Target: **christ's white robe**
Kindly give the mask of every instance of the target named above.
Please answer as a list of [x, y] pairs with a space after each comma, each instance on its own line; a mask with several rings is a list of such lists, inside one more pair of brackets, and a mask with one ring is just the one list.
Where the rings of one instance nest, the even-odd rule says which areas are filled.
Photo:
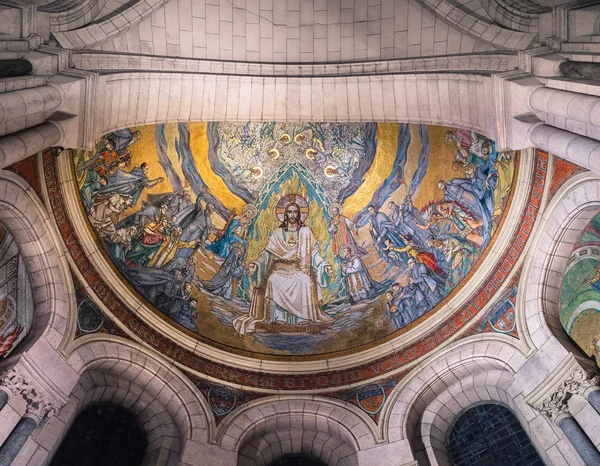
[[303, 227], [297, 230], [276, 229], [271, 235], [267, 245], [256, 260], [252, 262], [258, 269], [249, 277], [254, 287], [249, 315], [233, 320], [234, 327], [240, 335], [253, 332], [257, 321], [283, 321], [290, 324], [306, 322], [324, 322], [332, 319], [321, 311], [321, 288], [328, 286], [330, 279], [324, 269], [330, 264], [324, 260], [318, 250], [316, 239], [309, 228]]

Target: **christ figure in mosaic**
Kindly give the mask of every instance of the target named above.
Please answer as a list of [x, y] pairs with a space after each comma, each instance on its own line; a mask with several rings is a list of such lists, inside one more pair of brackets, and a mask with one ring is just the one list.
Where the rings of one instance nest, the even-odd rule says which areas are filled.
[[257, 258], [248, 265], [249, 278], [253, 286], [253, 290], [249, 315], [233, 320], [234, 327], [240, 335], [253, 332], [258, 321], [274, 322], [278, 324], [301, 325], [330, 321], [331, 317], [321, 311], [321, 289], [329, 285], [330, 280], [334, 273], [333, 268], [320, 254], [315, 236], [311, 230], [303, 224], [308, 212], [308, 202], [300, 196], [291, 193], [281, 199], [276, 208], [281, 225], [271, 233], [267, 245]]

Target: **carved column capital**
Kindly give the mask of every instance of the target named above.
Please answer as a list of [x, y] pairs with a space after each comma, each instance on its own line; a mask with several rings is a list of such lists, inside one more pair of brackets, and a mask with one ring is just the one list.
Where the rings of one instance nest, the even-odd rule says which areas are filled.
[[26, 377], [26, 376], [13, 368], [8, 371], [0, 377], [0, 387], [2, 387], [14, 396], [20, 396], [26, 401], [26, 414], [31, 416], [37, 418], [38, 423], [52, 416], [56, 413], [56, 409], [51, 401], [41, 394]]
[[26, 412], [27, 415], [35, 417], [39, 423], [53, 416], [57, 411], [52, 402], [47, 400], [38, 392], [34, 388], [28, 392], [21, 394], [27, 403]]
[[541, 403], [537, 408], [539, 412], [547, 417], [554, 422], [561, 416], [569, 414], [568, 401], [570, 396], [569, 392], [564, 389], [564, 387], [560, 387], [552, 393], [544, 400]]
[[31, 388], [30, 384], [26, 380], [24, 376], [13, 368], [11, 369], [0, 377], [0, 387], [2, 387], [13, 396], [16, 396], [24, 391], [30, 390]]
[[585, 397], [587, 391], [600, 383], [600, 377], [586, 371], [580, 367], [575, 367], [567, 376], [555, 389], [548, 394], [535, 406], [538, 411], [554, 421], [561, 416], [569, 413], [568, 400], [574, 395], [580, 395]]
[[581, 368], [576, 368], [563, 383], [565, 390], [574, 395], [577, 394], [583, 396], [585, 396], [587, 390], [592, 387], [600, 385], [600, 376], [588, 372]]

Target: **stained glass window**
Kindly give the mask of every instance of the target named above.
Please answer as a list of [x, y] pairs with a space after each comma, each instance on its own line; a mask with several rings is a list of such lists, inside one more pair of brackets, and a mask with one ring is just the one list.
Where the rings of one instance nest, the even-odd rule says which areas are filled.
[[543, 466], [544, 464], [516, 416], [506, 407], [496, 404], [481, 404], [468, 409], [458, 417], [451, 429], [448, 439], [447, 447], [449, 456], [454, 466]]

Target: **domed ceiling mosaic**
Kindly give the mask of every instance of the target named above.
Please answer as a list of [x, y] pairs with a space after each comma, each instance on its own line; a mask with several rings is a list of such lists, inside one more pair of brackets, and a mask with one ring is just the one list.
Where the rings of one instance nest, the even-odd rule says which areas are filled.
[[382, 123], [267, 123], [214, 122], [169, 124], [131, 128], [109, 133], [98, 140], [94, 151], [75, 153], [72, 166], [82, 209], [105, 256], [111, 260], [115, 270], [158, 317], [176, 329], [217, 347], [253, 357], [329, 357], [368, 348], [395, 337], [433, 316], [479, 268], [502, 225], [516, 180], [517, 156], [514, 152], [497, 153], [493, 140], [469, 131], [435, 126]]

